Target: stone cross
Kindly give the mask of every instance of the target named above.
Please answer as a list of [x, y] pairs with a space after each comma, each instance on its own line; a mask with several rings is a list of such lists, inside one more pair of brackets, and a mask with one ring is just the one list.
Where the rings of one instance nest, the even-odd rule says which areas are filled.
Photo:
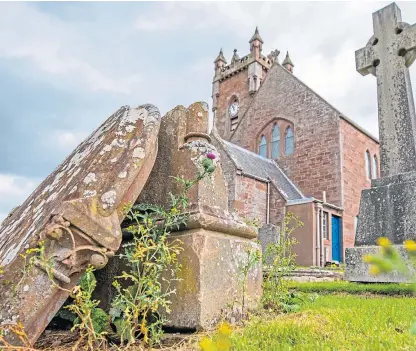
[[381, 178], [416, 170], [416, 118], [410, 78], [408, 67], [412, 64], [416, 56], [416, 24], [412, 25], [402, 22], [400, 8], [394, 2], [373, 14], [374, 34], [365, 47], [356, 51], [356, 70], [363, 75], [370, 73], [377, 77], [378, 102], [378, 109], [380, 132], [380, 146]]

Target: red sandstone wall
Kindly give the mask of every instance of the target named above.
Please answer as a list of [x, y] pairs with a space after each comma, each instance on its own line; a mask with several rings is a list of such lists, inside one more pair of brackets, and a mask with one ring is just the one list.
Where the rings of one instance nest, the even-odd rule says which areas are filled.
[[277, 189], [271, 184], [270, 185], [270, 214], [269, 223], [276, 225], [280, 224], [284, 218], [286, 202]]
[[260, 222], [260, 226], [266, 224], [267, 188], [267, 183], [262, 182], [242, 175], [238, 175], [235, 180], [235, 193], [234, 208], [236, 212], [250, 220], [257, 218]]
[[380, 159], [379, 154], [379, 144], [369, 137], [344, 120], [341, 120], [341, 131], [342, 153], [343, 163], [342, 167], [343, 181], [344, 202], [343, 227], [343, 241], [344, 249], [354, 246], [355, 233], [354, 222], [354, 218], [358, 215], [360, 202], [361, 192], [364, 188], [369, 188], [371, 184], [366, 175], [365, 158], [366, 149], [370, 151], [371, 156], [377, 154], [378, 164]]
[[225, 140], [229, 140], [230, 136], [230, 128], [228, 110], [230, 103], [230, 101], [233, 96], [237, 96], [239, 103], [239, 111], [238, 115], [240, 121], [243, 114], [247, 108], [252, 98], [252, 97], [249, 93], [248, 78], [247, 68], [241, 71], [221, 82], [219, 88], [219, 94], [214, 122], [216, 126], [218, 134]]
[[339, 112], [308, 88], [285, 69], [279, 65], [275, 65], [270, 70], [265, 80], [236, 131], [232, 137], [231, 141], [252, 151], [257, 152], [257, 136], [267, 125], [277, 118], [287, 120], [294, 125], [294, 134], [295, 150], [293, 155], [279, 157], [277, 161], [289, 177], [306, 195], [322, 199], [322, 191], [326, 191], [327, 201], [338, 206], [342, 206], [341, 165], [339, 123], [340, 123]]

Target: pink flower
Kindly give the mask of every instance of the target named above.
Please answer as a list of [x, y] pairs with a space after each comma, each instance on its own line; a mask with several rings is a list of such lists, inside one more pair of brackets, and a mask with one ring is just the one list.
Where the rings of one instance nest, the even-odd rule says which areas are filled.
[[212, 160], [213, 160], [217, 157], [216, 156], [213, 152], [208, 152], [206, 155], [206, 157]]

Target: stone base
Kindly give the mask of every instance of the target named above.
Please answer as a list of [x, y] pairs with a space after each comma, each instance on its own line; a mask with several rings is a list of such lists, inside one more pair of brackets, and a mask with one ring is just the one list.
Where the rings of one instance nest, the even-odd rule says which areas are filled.
[[[346, 270], [343, 279], [354, 282], [368, 282], [391, 283], [408, 283], [412, 282], [408, 278], [397, 272], [391, 272], [391, 273], [374, 276], [369, 273], [369, 265], [363, 261], [363, 256], [368, 254], [373, 255], [377, 255], [380, 251], [380, 246], [361, 246], [363, 247], [347, 248], [345, 254]], [[400, 255], [409, 263], [409, 267], [415, 274], [415, 270], [411, 263], [403, 245], [395, 245], [394, 247], [398, 250]]]
[[[261, 249], [260, 245], [251, 240], [204, 229], [196, 229], [175, 233], [171, 240], [178, 239], [182, 241], [184, 250], [178, 257], [183, 269], [179, 274], [180, 281], [174, 282], [171, 286], [176, 289], [176, 294], [171, 296], [172, 302], [171, 306], [172, 312], [166, 316], [169, 320], [168, 327], [202, 330], [211, 329], [224, 317], [232, 322], [241, 318], [242, 295], [241, 270], [247, 259], [246, 249]], [[246, 287], [245, 302], [245, 309], [252, 309], [258, 306], [261, 295], [262, 274], [261, 261], [249, 271]]]
[[416, 172], [410, 172], [389, 177], [373, 180], [371, 189], [362, 190], [356, 238], [355, 236], [355, 247], [376, 245], [376, 239], [382, 236], [388, 237], [393, 244], [402, 245], [404, 241], [409, 239], [416, 240], [416, 200]]

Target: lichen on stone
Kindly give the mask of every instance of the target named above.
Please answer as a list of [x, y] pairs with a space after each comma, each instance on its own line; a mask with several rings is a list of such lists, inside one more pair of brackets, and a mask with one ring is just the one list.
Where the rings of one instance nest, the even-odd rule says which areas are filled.
[[93, 182], [96, 182], [97, 180], [95, 173], [90, 172], [84, 179], [84, 183], [88, 185]]
[[101, 198], [101, 199], [103, 203], [103, 208], [105, 209], [109, 207], [112, 207], [115, 203], [116, 197], [117, 195], [115, 190], [110, 190], [102, 195]]

